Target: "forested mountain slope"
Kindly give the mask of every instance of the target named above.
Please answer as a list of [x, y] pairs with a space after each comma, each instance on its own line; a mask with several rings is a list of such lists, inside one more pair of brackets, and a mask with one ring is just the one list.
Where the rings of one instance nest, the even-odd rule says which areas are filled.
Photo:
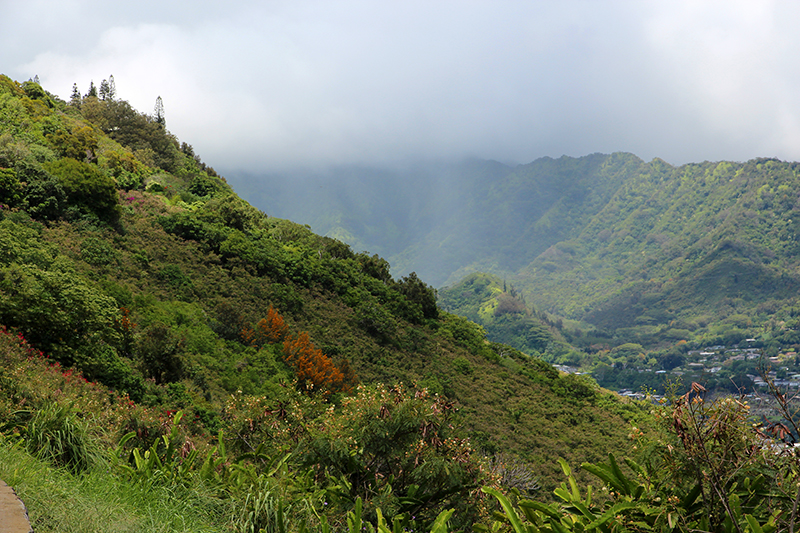
[[[361, 497], [373, 517], [378, 504], [389, 514], [428, 520], [448, 505], [461, 508], [461, 524], [475, 520], [482, 500], [476, 488], [493, 480], [492, 457], [515, 458], [524, 474], [515, 481], [522, 489], [551, 489], [559, 478], [558, 456], [575, 464], [626, 448], [629, 421], [642, 413], [581, 377], [559, 374], [549, 365], [504, 345], [488, 342], [482, 327], [437, 309], [434, 290], [414, 274], [394, 279], [385, 260], [316, 234], [299, 224], [267, 215], [242, 200], [218, 174], [166, 129], [163, 117], [140, 114], [112, 94], [76, 96], [67, 104], [31, 81], [20, 84], [2, 76], [0, 82], [0, 314], [3, 365], [0, 374], [0, 430], [35, 455], [82, 473], [109, 449], [123, 478], [168, 471], [175, 484], [215, 479], [218, 496], [252, 519], [267, 510], [252, 507], [260, 497], [283, 498], [298, 513], [317, 517], [327, 509], [336, 521]], [[83, 427], [90, 456], [58, 455], [49, 442]], [[192, 449], [209, 453], [205, 464]]]
[[320, 233], [344, 238], [358, 249], [359, 245], [378, 250], [387, 257], [398, 273], [414, 271], [437, 286], [458, 280], [464, 272], [479, 270], [507, 272], [521, 268], [553, 244], [575, 236], [606, 203], [630, 174], [636, 172], [644, 162], [625, 153], [609, 156], [595, 154], [581, 158], [543, 158], [526, 165], [512, 167], [491, 161], [472, 160], [457, 164], [423, 164], [389, 170], [362, 168], [344, 168], [318, 173], [233, 178], [233, 182], [255, 205], [283, 214], [292, 214], [296, 220], [309, 224]]
[[[423, 272], [437, 285], [452, 285], [468, 274], [481, 270], [505, 277], [537, 310], [593, 325], [619, 337], [632, 336], [648, 344], [717, 337], [725, 331], [738, 328], [737, 337], [790, 326], [800, 274], [797, 261], [798, 203], [800, 192], [797, 164], [765, 158], [744, 163], [708, 162], [673, 167], [659, 159], [646, 163], [631, 154], [618, 153], [610, 155], [595, 154], [579, 158], [545, 158], [513, 168], [495, 163], [475, 161], [426, 171], [431, 182], [446, 185], [457, 199], [458, 209], [445, 202], [439, 208], [428, 201], [429, 190], [415, 196], [413, 179], [391, 183], [403, 190], [385, 195], [377, 185], [364, 201], [378, 212], [393, 198], [405, 199], [393, 209], [422, 212], [421, 225], [398, 240], [387, 230], [378, 243], [398, 268]], [[310, 202], [321, 214], [313, 221], [323, 233], [331, 228], [322, 219], [337, 212], [337, 204]], [[368, 240], [356, 225], [344, 222], [334, 230], [358, 243]], [[425, 174], [410, 171], [402, 177]]]
[[[543, 307], [571, 317], [582, 318], [606, 329], [643, 326], [665, 326], [692, 331], [732, 319], [764, 325], [777, 315], [786, 319], [796, 301], [795, 295], [800, 277], [797, 258], [797, 228], [800, 188], [797, 164], [764, 159], [740, 163], [702, 163], [673, 168], [657, 159], [646, 166], [647, 171], [631, 178], [577, 237], [554, 246], [518, 272], [515, 281], [529, 290], [536, 289], [530, 298]], [[681, 337], [679, 330], [671, 335]]]

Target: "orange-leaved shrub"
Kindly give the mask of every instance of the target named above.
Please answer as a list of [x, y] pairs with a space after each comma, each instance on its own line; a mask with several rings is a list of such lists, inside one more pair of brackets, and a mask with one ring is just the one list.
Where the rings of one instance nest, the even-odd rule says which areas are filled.
[[259, 346], [281, 342], [289, 335], [289, 328], [280, 314], [270, 305], [266, 318], [262, 318], [256, 325], [255, 328], [244, 327], [241, 333], [241, 337], [249, 344]]
[[301, 332], [296, 336], [291, 336], [284, 341], [284, 360], [295, 372], [300, 390], [307, 393], [311, 393], [319, 391], [327, 395], [338, 392], [345, 392], [351, 389], [351, 382], [346, 376], [334, 363], [331, 357], [326, 355], [312, 343], [307, 332]]

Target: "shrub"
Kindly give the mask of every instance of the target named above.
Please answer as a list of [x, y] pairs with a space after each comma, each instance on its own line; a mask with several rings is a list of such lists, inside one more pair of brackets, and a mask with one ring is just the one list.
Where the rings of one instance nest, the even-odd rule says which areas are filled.
[[394, 318], [386, 311], [384, 307], [368, 302], [363, 302], [358, 308], [355, 314], [356, 323], [379, 343], [386, 344], [392, 340], [396, 332], [397, 326]]
[[14, 167], [19, 181], [28, 183], [24, 190], [23, 206], [30, 216], [37, 219], [52, 221], [61, 217], [66, 207], [67, 196], [62, 186], [57, 179], [39, 165], [26, 161], [19, 161]]
[[111, 264], [117, 260], [117, 252], [107, 241], [93, 237], [87, 237], [81, 244], [81, 259], [93, 266], [103, 266]]
[[68, 203], [79, 215], [93, 214], [102, 221], [109, 223], [117, 223], [121, 211], [118, 204], [118, 196], [115, 181], [93, 165], [70, 158], [64, 158], [57, 161], [45, 164], [44, 169], [56, 176], [67, 197]]
[[459, 522], [452, 525], [462, 527], [475, 521], [479, 506], [474, 489], [488, 479], [482, 470], [468, 441], [457, 435], [451, 422], [456, 408], [453, 403], [439, 397], [428, 395], [427, 391], [405, 389], [402, 385], [390, 388], [380, 386], [360, 387], [357, 395], [343, 401], [340, 410], [327, 410], [319, 422], [309, 426], [300, 447], [302, 464], [314, 468], [319, 479], [328, 475], [343, 479], [348, 493], [344, 503], [349, 508], [357, 498], [363, 498], [366, 516], [375, 521], [377, 506], [391, 519], [403, 515], [408, 519], [416, 518], [417, 529], [431, 523], [443, 509], [455, 508]]
[[181, 354], [183, 346], [183, 340], [176, 337], [171, 328], [164, 323], [158, 322], [146, 327], [142, 332], [137, 343], [136, 352], [141, 359], [144, 374], [148, 377], [154, 379], [157, 384], [178, 381], [184, 376], [184, 364]]
[[404, 296], [411, 306], [416, 306], [420, 309], [422, 317], [429, 319], [438, 319], [439, 311], [436, 301], [436, 290], [426, 284], [418, 278], [414, 271], [407, 276], [402, 278], [397, 284], [398, 291]]
[[284, 359], [294, 370], [300, 390], [307, 393], [320, 392], [325, 395], [349, 390], [352, 384], [346, 382], [344, 373], [335, 366], [332, 359], [314, 346], [306, 332], [301, 332], [298, 336], [290, 338], [284, 341]]
[[0, 168], [0, 203], [10, 207], [16, 207], [21, 203], [22, 199], [22, 186], [21, 186], [14, 170], [5, 168]]

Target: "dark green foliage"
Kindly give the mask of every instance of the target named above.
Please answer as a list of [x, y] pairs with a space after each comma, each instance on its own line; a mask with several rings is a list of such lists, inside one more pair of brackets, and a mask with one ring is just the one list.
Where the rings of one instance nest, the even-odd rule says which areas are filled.
[[411, 305], [419, 307], [422, 315], [425, 319], [434, 319], [438, 318], [438, 307], [436, 301], [436, 291], [418, 278], [415, 272], [411, 272], [408, 276], [401, 278], [397, 285], [399, 292], [404, 295], [406, 299]]
[[154, 323], [144, 329], [140, 335], [135, 349], [143, 364], [143, 372], [146, 377], [153, 378], [157, 384], [179, 381], [184, 375], [184, 365], [181, 355], [183, 341], [176, 337], [174, 330], [164, 323]]
[[186, 239], [206, 243], [213, 251], [220, 251], [220, 246], [228, 237], [229, 231], [221, 224], [212, 220], [204, 220], [196, 214], [191, 212], [180, 212], [167, 217], [161, 217], [158, 221], [167, 232], [172, 233]]
[[384, 282], [388, 282], [391, 278], [390, 271], [390, 266], [388, 262], [376, 255], [370, 256], [366, 254], [361, 254], [358, 259], [365, 274]]
[[141, 401], [144, 395], [145, 387], [142, 377], [132, 366], [131, 362], [121, 358], [114, 347], [104, 342], [93, 340], [82, 347], [77, 348], [74, 365], [81, 370], [86, 379], [99, 382], [104, 384], [113, 390], [126, 394], [134, 401]]
[[32, 81], [22, 82], [22, 89], [29, 98], [39, 100], [45, 103], [49, 108], [55, 107], [55, 103], [48, 93], [36, 82]]
[[87, 237], [81, 244], [81, 251], [80, 253], [81, 259], [91, 265], [99, 267], [109, 265], [117, 260], [117, 252], [107, 241], [94, 237]]
[[87, 102], [83, 104], [85, 114], [89, 111], [91, 118], [101, 124], [108, 135], [116, 141], [134, 151], [141, 151], [149, 153], [154, 165], [169, 172], [175, 172], [180, 167], [181, 155], [177, 140], [166, 131], [162, 124], [143, 114], [138, 113], [126, 100], [109, 100], [89, 102], [94, 106], [91, 111], [87, 109]]
[[0, 204], [3, 204], [8, 207], [17, 207], [21, 202], [23, 189], [13, 169], [0, 168]]
[[396, 333], [396, 325], [394, 317], [386, 311], [383, 307], [370, 303], [364, 303], [358, 307], [354, 317], [356, 323], [370, 335], [374, 337], [378, 343], [383, 344], [390, 343]]
[[227, 301], [223, 301], [216, 305], [211, 315], [211, 321], [210, 326], [214, 332], [222, 338], [231, 341], [240, 341], [243, 327], [246, 323], [242, 314], [241, 309], [237, 309], [234, 305]]
[[489, 340], [506, 344], [530, 354], [544, 354], [553, 342], [561, 339], [554, 324], [546, 316], [529, 309], [521, 295], [513, 287], [509, 288], [498, 277], [482, 273], [474, 273], [453, 286], [444, 288], [439, 292], [441, 306], [448, 311], [465, 317], [483, 326]]
[[46, 269], [30, 264], [11, 264], [0, 269], [0, 323], [17, 327], [33, 342], [52, 353], [57, 354], [67, 363], [73, 363], [74, 356], [71, 351], [85, 345], [90, 338], [113, 343], [118, 340], [116, 332], [112, 329], [113, 323], [118, 314], [115, 301], [94, 289], [73, 272], [52, 267]]
[[69, 158], [64, 158], [45, 165], [45, 169], [57, 178], [66, 195], [71, 207], [70, 211], [76, 217], [92, 214], [102, 221], [113, 224], [119, 219], [118, 193], [114, 181], [94, 165]]
[[192, 280], [184, 274], [179, 266], [171, 264], [165, 266], [154, 274], [155, 276], [174, 290], [178, 291], [181, 293], [190, 292], [192, 289]]
[[20, 181], [25, 183], [23, 205], [26, 211], [34, 218], [46, 221], [52, 221], [62, 217], [67, 201], [67, 195], [58, 179], [52, 175], [39, 165], [25, 160], [16, 163], [15, 170]]
[[204, 174], [198, 174], [193, 177], [188, 189], [192, 193], [201, 197], [212, 196], [219, 192], [226, 190], [222, 183], [217, 179], [209, 177]]

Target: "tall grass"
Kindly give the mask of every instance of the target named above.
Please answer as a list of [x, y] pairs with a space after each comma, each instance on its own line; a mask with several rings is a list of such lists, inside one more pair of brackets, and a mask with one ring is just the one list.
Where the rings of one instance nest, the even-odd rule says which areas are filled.
[[48, 461], [33, 457], [21, 446], [12, 444], [7, 440], [0, 440], [0, 477], [14, 488], [27, 507], [33, 528], [38, 533], [150, 532], [157, 533], [234, 531], [231, 521], [229, 503], [217, 498], [200, 483], [191, 487], [145, 487], [114, 475], [100, 463], [79, 476], [64, 468], [56, 468]]
[[51, 461], [56, 467], [65, 467], [74, 473], [78, 473], [86, 471], [98, 462], [100, 458], [99, 452], [96, 444], [89, 433], [89, 424], [78, 417], [69, 406], [51, 403], [33, 412], [25, 427], [25, 441], [28, 451], [35, 456]]

